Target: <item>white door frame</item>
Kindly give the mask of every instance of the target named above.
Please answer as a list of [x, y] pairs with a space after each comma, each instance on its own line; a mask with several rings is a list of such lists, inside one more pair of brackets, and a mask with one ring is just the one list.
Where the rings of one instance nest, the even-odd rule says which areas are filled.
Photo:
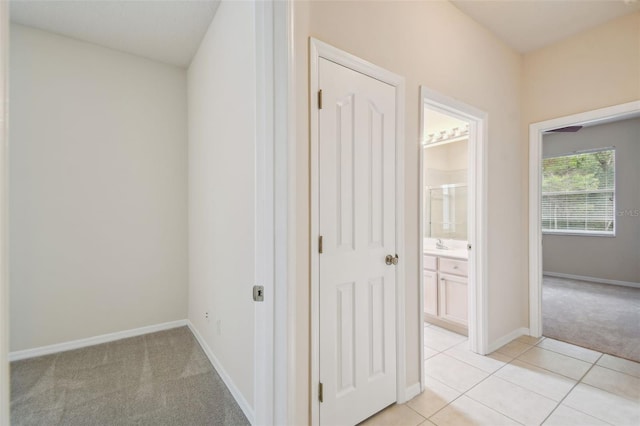
[[0, 5], [0, 425], [9, 425], [9, 365], [8, 361], [9, 343], [9, 293], [8, 270], [8, 201], [7, 197], [8, 177], [8, 69], [9, 43], [9, 11], [8, 2], [2, 1]]
[[256, 123], [256, 277], [265, 288], [264, 302], [255, 304], [254, 367], [254, 425], [294, 424], [295, 412], [295, 379], [296, 375], [294, 358], [295, 344], [295, 181], [291, 176], [295, 176], [295, 125], [293, 81], [293, 2], [267, 1], [255, 1], [257, 94]]
[[397, 252], [400, 260], [396, 269], [396, 330], [397, 384], [396, 388], [397, 402], [401, 403], [406, 401], [406, 365], [405, 316], [404, 247], [404, 127], [405, 85], [404, 78], [382, 68], [316, 39], [310, 38], [310, 145], [310, 159], [311, 173], [310, 177], [311, 207], [310, 240], [311, 260], [311, 388], [310, 392], [311, 404], [311, 425], [319, 425], [319, 413], [320, 403], [318, 397], [319, 371], [319, 253], [318, 249], [319, 221], [319, 178], [318, 145], [318, 121], [319, 59], [323, 58], [351, 69], [395, 87], [396, 95], [396, 239]]
[[274, 149], [274, 112], [269, 100], [273, 99], [274, 86], [273, 8], [269, 2], [254, 2], [255, 10], [256, 74], [255, 187], [255, 265], [256, 284], [264, 286], [266, 296], [264, 302], [254, 304], [254, 423], [260, 425], [273, 424], [274, 416], [274, 293], [274, 251], [270, 249], [274, 244]]
[[541, 219], [542, 151], [543, 133], [548, 130], [576, 125], [597, 124], [629, 118], [640, 115], [640, 101], [631, 102], [580, 113], [531, 124], [529, 128], [529, 323], [530, 335], [536, 337], [542, 336], [542, 241]]
[[273, 7], [273, 46], [274, 94], [273, 106], [274, 134], [273, 164], [274, 170], [274, 313], [274, 422], [267, 425], [295, 424], [296, 379], [297, 374], [295, 358], [296, 308], [296, 185], [295, 181], [296, 167], [296, 126], [294, 66], [294, 54], [293, 1], [269, 0]]
[[[421, 86], [421, 105], [444, 114], [469, 122], [469, 138], [468, 155], [469, 197], [472, 201], [468, 207], [468, 241], [471, 246], [469, 253], [469, 284], [468, 305], [469, 313], [468, 318], [469, 350], [484, 355], [488, 353], [488, 283], [487, 278], [488, 264], [486, 231], [487, 227], [486, 160], [486, 142], [488, 138], [488, 114], [474, 107], [425, 87]], [[423, 160], [425, 129], [424, 117], [421, 117], [419, 149], [420, 167], [420, 222], [419, 227], [420, 237], [419, 241], [420, 253], [423, 253], [424, 220], [424, 192], [421, 188], [424, 170], [424, 158]], [[424, 318], [422, 305], [424, 298], [423, 256], [419, 255], [420, 308], [420, 329], [422, 329]], [[420, 340], [421, 359], [424, 359], [424, 333], [420, 333]], [[421, 379], [423, 390], [425, 381], [424, 363], [421, 363]]]

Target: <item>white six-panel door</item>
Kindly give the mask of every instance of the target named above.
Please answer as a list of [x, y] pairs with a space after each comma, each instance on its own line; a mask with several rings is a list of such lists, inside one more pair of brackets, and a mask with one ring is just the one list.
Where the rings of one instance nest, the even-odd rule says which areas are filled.
[[396, 122], [395, 87], [320, 57], [319, 68], [319, 82], [322, 93], [322, 108], [318, 111], [319, 149], [319, 231], [322, 238], [322, 252], [319, 256], [320, 305], [319, 310], [319, 375], [323, 391], [320, 407], [320, 423], [324, 425], [344, 425], [355, 424], [396, 401], [396, 312], [395, 265], [386, 265], [385, 257], [396, 253], [395, 183]]

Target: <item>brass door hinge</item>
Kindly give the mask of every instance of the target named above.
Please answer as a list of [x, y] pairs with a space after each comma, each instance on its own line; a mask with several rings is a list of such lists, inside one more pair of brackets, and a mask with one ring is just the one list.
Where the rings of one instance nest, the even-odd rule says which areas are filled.
[[319, 236], [319, 253], [322, 254], [323, 252], [323, 237], [321, 236]]
[[318, 93], [318, 109], [322, 109], [322, 90], [319, 90]]
[[318, 392], [319, 400], [322, 404], [323, 400], [323, 384], [321, 383], [319, 383], [319, 387]]

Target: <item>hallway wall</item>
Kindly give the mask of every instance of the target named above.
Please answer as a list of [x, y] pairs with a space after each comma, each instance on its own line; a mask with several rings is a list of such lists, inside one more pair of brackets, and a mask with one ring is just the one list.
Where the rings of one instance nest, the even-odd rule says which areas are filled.
[[182, 319], [187, 316], [187, 237], [186, 70], [47, 32], [11, 24], [10, 69], [10, 323], [11, 351], [17, 351]]
[[189, 185], [189, 319], [241, 395], [234, 395], [251, 422], [254, 403], [254, 303], [252, 299], [252, 288], [255, 283], [255, 187], [256, 77], [255, 6], [253, 2], [222, 1], [188, 71]]
[[[448, 2], [359, 2], [319, 1], [294, 3], [297, 152], [296, 196], [297, 202], [297, 270], [296, 359], [298, 371], [309, 371], [309, 279], [309, 137], [308, 40], [311, 36], [387, 69], [406, 78], [405, 161], [405, 240], [404, 255], [406, 303], [406, 384], [411, 387], [419, 381], [419, 319], [422, 311], [419, 305], [419, 207], [419, 86], [423, 85], [476, 107], [489, 113], [488, 170], [488, 220], [489, 338], [490, 342], [527, 325], [526, 239], [522, 238], [526, 215], [525, 204], [520, 196], [523, 185], [519, 171], [524, 167], [525, 146], [520, 143], [520, 100], [521, 56], [488, 31]], [[307, 424], [309, 415], [309, 376], [301, 373], [297, 378], [297, 424]]]

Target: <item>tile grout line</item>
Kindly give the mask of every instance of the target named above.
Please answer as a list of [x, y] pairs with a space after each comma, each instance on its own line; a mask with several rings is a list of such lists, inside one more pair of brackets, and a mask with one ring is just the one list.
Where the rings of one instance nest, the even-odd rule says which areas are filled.
[[545, 367], [526, 361], [519, 359], [517, 360], [520, 362], [529, 365], [533, 367], [541, 369], [549, 372], [556, 375], [569, 379], [573, 381], [577, 381], [581, 380], [579, 378], [577, 379], [557, 372]]
[[417, 424], [419, 425], [423, 423], [429, 419], [427, 418], [423, 415], [414, 409], [410, 406], [408, 404], [409, 401], [407, 401], [407, 402], [402, 405], [405, 405], [407, 407], [422, 418], [423, 420], [419, 423]]
[[[518, 357], [516, 357], [507, 362], [501, 366], [492, 373], [488, 373], [487, 377], [484, 378], [474, 385], [465, 391], [452, 400], [446, 405], [435, 412], [426, 420], [428, 420], [446, 408], [454, 402], [464, 396], [479, 404], [484, 406], [489, 409], [517, 423], [517, 424], [524, 424], [499, 411], [467, 395], [467, 393], [485, 381]], [[517, 356], [520, 356], [535, 346], [530, 346], [529, 348]], [[451, 388], [452, 387], [448, 385], [443, 383], [445, 385]], [[466, 363], [468, 365], [472, 365], [467, 363]], [[457, 391], [457, 389], [452, 388]]]
[[[609, 367], [605, 366], [601, 364], [597, 364], [598, 367], [611, 371], [622, 374], [626, 375], [633, 378], [640, 379], [640, 376], [636, 376], [632, 374]], [[601, 357], [597, 360], [599, 361], [602, 357]], [[603, 354], [603, 356], [605, 355], [609, 355], [607, 354]], [[594, 363], [594, 367], [596, 364], [597, 363]], [[632, 361], [630, 362], [634, 362], [636, 361]]]
[[[487, 405], [480, 401], [478, 401], [470, 396], [467, 395], [467, 393], [491, 377], [495, 375], [499, 371], [505, 367], [510, 364], [520, 356], [525, 353], [532, 349], [535, 346], [520, 342], [531, 347], [514, 357], [508, 362], [506, 362], [501, 366], [482, 380], [473, 386], [463, 393], [468, 398], [496, 412], [510, 419], [519, 424], [524, 424], [506, 414], [501, 412], [494, 408]], [[497, 351], [494, 351], [506, 356], [510, 356]], [[499, 379], [502, 378], [495, 376]], [[523, 386], [515, 385], [521, 387]], [[529, 390], [524, 388], [522, 389]]]
[[[590, 367], [572, 387], [566, 394], [557, 404], [555, 408], [547, 415], [541, 424], [544, 424], [548, 419], [557, 409], [562, 403], [571, 393], [582, 381], [588, 374], [602, 357], [605, 354], [601, 354], [594, 362]], [[569, 407], [591, 417], [594, 417], [586, 413], [573, 407]], [[609, 423], [606, 420], [605, 423]], [[597, 419], [600, 420], [602, 419]]]
[[560, 352], [556, 350], [539, 345], [542, 341], [548, 339], [574, 346], [591, 351], [595, 352], [600, 354], [596, 360], [591, 364], [594, 364], [605, 354], [601, 352], [596, 351], [592, 349], [586, 348], [566, 342], [550, 338], [546, 338], [542, 340], [537, 344], [533, 346], [552, 352], [557, 354], [566, 356], [570, 358], [589, 363], [590, 361], [585, 360], [565, 353]]
[[[457, 397], [452, 400], [446, 405], [438, 410], [428, 417], [429, 420], [438, 413], [457, 400], [462, 396], [466, 396], [470, 399], [514, 421], [519, 424], [521, 423], [486, 405], [481, 402], [474, 399], [466, 395], [470, 391], [496, 373], [501, 369], [511, 362], [517, 358], [515, 357], [508, 362], [506, 362], [492, 373], [488, 373], [487, 377], [484, 378], [474, 385], [465, 391], [462, 391]], [[442, 354], [449, 357], [453, 359], [457, 359], [444, 353], [447, 349], [448, 350], [457, 345], [451, 347], [439, 352], [438, 355]], [[476, 367], [470, 364], [460, 360], [458, 360], [485, 373], [487, 372]], [[434, 378], [433, 379], [458, 392], [458, 390]], [[519, 356], [524, 353], [530, 350], [533, 346], [529, 345], [529, 348], [517, 356]], [[497, 352], [502, 355], [509, 356], [501, 353], [496, 350], [493, 352]], [[432, 357], [438, 356], [436, 354]]]
[[[530, 347], [490, 373], [466, 361], [454, 357], [444, 352], [462, 344], [459, 343], [440, 351], [430, 348], [437, 352], [431, 358], [441, 354], [488, 374], [489, 375], [459, 395], [427, 418], [429, 420], [453, 403], [464, 396], [518, 423], [518, 421], [485, 404], [470, 397], [468, 394], [471, 390], [478, 386], [490, 377], [496, 375], [502, 368], [516, 360], [571, 380], [576, 380], [570, 377], [520, 359], [520, 357], [535, 347], [544, 350], [579, 361], [591, 364], [590, 366], [575, 383], [567, 393], [557, 402], [555, 406], [543, 420], [541, 424], [547, 421], [575, 388], [581, 383], [586, 384], [582, 381], [596, 365], [602, 368], [632, 377], [636, 377], [635, 375], [597, 364], [606, 354], [600, 351], [597, 358], [592, 362], [564, 353], [538, 345], [545, 340], [544, 338], [532, 345], [524, 342], [520, 342]], [[505, 380], [512, 384], [523, 388], [543, 397], [553, 401], [553, 399], [534, 391], [532, 391], [515, 383]], [[608, 422], [577, 409], [576, 410], [585, 415], [608, 424]], [[456, 391], [458, 390], [443, 382], [435, 378], [430, 378]], [[505, 356], [511, 356], [497, 351], [493, 351]], [[423, 415], [412, 409], [416, 413], [423, 417]], [[423, 362], [427, 362], [426, 358]]]

